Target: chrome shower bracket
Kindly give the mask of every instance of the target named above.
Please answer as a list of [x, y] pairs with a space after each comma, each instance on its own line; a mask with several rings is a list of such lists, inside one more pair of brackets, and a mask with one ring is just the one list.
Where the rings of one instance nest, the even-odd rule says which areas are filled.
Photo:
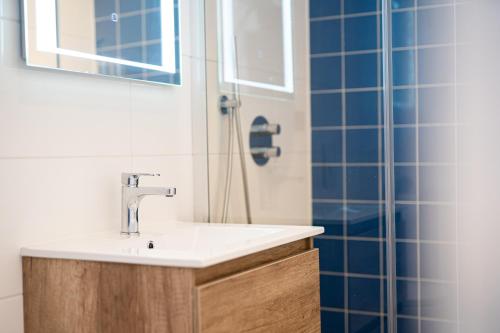
[[222, 95], [219, 99], [219, 108], [222, 114], [226, 115], [232, 110], [240, 106], [239, 101], [235, 98], [231, 98], [226, 95]]

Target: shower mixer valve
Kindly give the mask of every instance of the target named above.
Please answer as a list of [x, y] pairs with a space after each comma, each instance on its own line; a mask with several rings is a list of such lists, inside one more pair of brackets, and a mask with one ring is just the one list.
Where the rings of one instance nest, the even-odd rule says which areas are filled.
[[254, 162], [260, 166], [267, 164], [270, 158], [277, 158], [281, 156], [281, 148], [273, 145], [273, 136], [281, 134], [281, 126], [278, 124], [271, 124], [262, 116], [258, 116], [253, 122], [250, 131], [250, 151]]

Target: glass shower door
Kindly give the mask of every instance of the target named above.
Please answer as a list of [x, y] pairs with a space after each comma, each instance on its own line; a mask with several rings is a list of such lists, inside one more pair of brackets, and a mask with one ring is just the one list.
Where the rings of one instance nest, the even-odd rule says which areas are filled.
[[384, 65], [391, 68], [385, 72], [393, 75], [390, 84], [386, 84], [386, 101], [389, 113], [387, 128], [392, 136], [386, 142], [386, 149], [392, 153], [392, 162], [387, 194], [393, 214], [388, 214], [391, 218], [388, 225], [394, 232], [388, 244], [387, 264], [394, 268], [393, 274], [388, 276], [394, 287], [388, 303], [395, 306], [389, 327], [397, 328], [397, 332], [456, 332], [458, 327], [457, 204], [458, 165], [457, 160], [457, 91], [456, 56], [457, 49], [456, 16], [460, 6], [454, 1], [421, 1], [387, 0], [383, 19], [392, 20], [384, 25], [385, 29], [390, 29], [391, 47], [384, 49], [390, 56]]

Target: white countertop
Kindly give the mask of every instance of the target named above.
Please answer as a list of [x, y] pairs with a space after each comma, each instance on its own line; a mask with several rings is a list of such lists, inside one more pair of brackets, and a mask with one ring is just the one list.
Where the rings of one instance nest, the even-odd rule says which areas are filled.
[[[269, 225], [218, 224], [178, 222], [171, 222], [143, 230], [139, 237], [124, 237], [120, 235], [118, 230], [68, 238], [61, 240], [23, 247], [20, 252], [22, 256], [124, 263], [178, 267], [201, 268], [206, 267], [302, 239], [318, 235], [324, 232], [324, 227]], [[148, 249], [148, 241], [154, 241], [155, 249]]]

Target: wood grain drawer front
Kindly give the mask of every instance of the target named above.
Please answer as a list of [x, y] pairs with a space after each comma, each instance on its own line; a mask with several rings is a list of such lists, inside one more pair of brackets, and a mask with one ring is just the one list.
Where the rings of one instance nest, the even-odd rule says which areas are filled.
[[319, 272], [318, 249], [303, 253], [197, 287], [195, 292], [196, 330], [201, 333], [246, 332], [320, 332]]

